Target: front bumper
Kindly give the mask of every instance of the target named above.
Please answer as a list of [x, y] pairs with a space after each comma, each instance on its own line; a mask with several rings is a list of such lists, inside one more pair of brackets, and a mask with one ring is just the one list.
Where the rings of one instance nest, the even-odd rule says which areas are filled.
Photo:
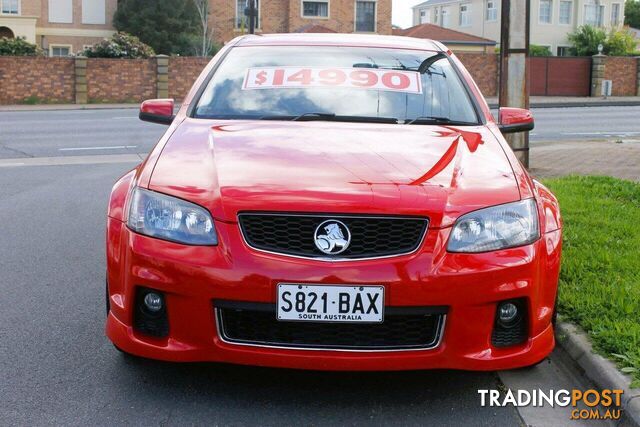
[[[290, 368], [333, 370], [393, 370], [445, 368], [475, 370], [509, 369], [537, 363], [549, 354], [555, 345], [551, 322], [556, 294], [560, 254], [560, 230], [548, 233], [532, 245], [482, 254], [454, 254], [446, 252], [445, 247], [450, 229], [429, 230], [419, 251], [410, 255], [385, 259], [336, 263], [298, 259], [252, 251], [243, 241], [237, 224], [216, 222], [220, 245], [216, 247], [186, 246], [134, 234], [120, 221], [108, 218], [107, 251], [110, 312], [107, 319], [106, 333], [113, 343], [124, 351], [144, 357], [172, 361], [207, 361]], [[436, 348], [399, 351], [355, 351], [288, 349], [226, 343], [219, 335], [213, 300], [274, 303], [277, 283], [282, 283], [368, 284], [385, 286], [385, 307], [446, 306], [448, 310], [442, 338]], [[152, 338], [133, 329], [135, 290], [139, 285], [165, 292], [170, 327], [168, 338]], [[525, 298], [528, 310], [528, 339], [523, 344], [502, 348], [491, 346], [491, 337], [497, 303], [505, 299]]]

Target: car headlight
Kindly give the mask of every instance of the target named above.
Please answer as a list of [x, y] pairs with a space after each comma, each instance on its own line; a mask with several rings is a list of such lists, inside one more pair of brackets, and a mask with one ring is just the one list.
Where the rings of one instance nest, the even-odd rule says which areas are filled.
[[191, 245], [217, 245], [217, 236], [211, 215], [207, 210], [195, 204], [173, 197], [140, 188], [135, 188], [132, 195], [127, 224], [132, 230], [144, 235]]
[[517, 202], [495, 206], [471, 212], [460, 217], [456, 222], [451, 233], [447, 249], [450, 252], [463, 252], [472, 253], [483, 252], [525, 245], [533, 242], [539, 238], [538, 216], [535, 199], [528, 199]]

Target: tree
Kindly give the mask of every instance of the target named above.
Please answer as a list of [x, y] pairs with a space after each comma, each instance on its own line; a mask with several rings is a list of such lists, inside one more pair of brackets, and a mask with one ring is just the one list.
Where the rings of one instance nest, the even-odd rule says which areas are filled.
[[109, 39], [105, 39], [89, 48], [85, 49], [83, 53], [86, 57], [105, 58], [147, 58], [156, 54], [150, 46], [143, 43], [136, 37], [126, 33], [118, 32]]
[[41, 56], [45, 53], [36, 45], [28, 42], [23, 38], [19, 37], [15, 38], [10, 38], [2, 37], [0, 40], [0, 56]]
[[575, 32], [568, 34], [568, 39], [572, 44], [577, 56], [591, 56], [598, 53], [598, 45], [602, 44], [604, 48], [605, 41], [607, 38], [606, 32], [602, 29], [587, 25], [579, 27]]
[[640, 28], [640, 1], [636, 0], [627, 0], [625, 4], [625, 25], [635, 28]]
[[213, 29], [209, 27], [210, 4], [209, 0], [193, 0], [194, 5], [198, 14], [200, 29], [200, 44], [195, 45], [195, 51], [196, 55], [205, 57], [211, 55], [215, 49], [214, 50], [213, 35]]
[[135, 35], [143, 42], [149, 45], [159, 54], [174, 54], [187, 55], [193, 53], [193, 43], [194, 37], [198, 32], [198, 14], [192, 0], [119, 0], [117, 10], [114, 16], [114, 25], [117, 30]]

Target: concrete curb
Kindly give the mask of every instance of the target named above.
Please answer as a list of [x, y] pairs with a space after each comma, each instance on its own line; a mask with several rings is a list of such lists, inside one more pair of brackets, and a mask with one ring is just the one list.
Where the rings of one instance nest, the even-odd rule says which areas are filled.
[[140, 103], [133, 103], [129, 104], [50, 104], [28, 105], [4, 105], [0, 106], [0, 112], [15, 112], [48, 111], [73, 110], [97, 110], [120, 109], [137, 109], [140, 107]]
[[556, 329], [557, 342], [584, 371], [585, 375], [599, 387], [605, 389], [624, 389], [622, 407], [624, 411], [623, 420], [617, 425], [640, 427], [640, 388], [630, 389], [631, 378], [619, 371], [613, 362], [595, 353], [586, 333], [576, 326], [566, 322], [558, 322]]

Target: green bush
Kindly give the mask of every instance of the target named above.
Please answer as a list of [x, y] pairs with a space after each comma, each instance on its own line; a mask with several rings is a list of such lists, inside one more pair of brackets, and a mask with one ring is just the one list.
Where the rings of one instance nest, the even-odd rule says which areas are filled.
[[89, 48], [85, 49], [83, 53], [84, 56], [95, 58], [147, 58], [155, 55], [154, 50], [149, 46], [143, 43], [136, 37], [126, 33], [118, 32], [109, 39], [105, 39]]
[[27, 42], [25, 39], [20, 37], [16, 38], [8, 38], [4, 37], [0, 39], [0, 56], [41, 56], [45, 54], [37, 45]]
[[543, 46], [531, 44], [529, 48], [529, 55], [533, 57], [542, 56], [551, 56], [551, 52], [549, 47], [547, 46]]
[[607, 55], [618, 56], [630, 55], [633, 54], [636, 48], [636, 42], [635, 38], [627, 28], [625, 28], [618, 30], [613, 30], [609, 33], [606, 41], [604, 45], [604, 51]]
[[568, 36], [569, 40], [572, 44], [576, 54], [579, 56], [591, 56], [598, 53], [598, 45], [603, 45], [603, 55], [619, 56], [632, 55], [637, 46], [634, 37], [627, 28], [619, 29], [612, 29], [608, 34], [602, 29], [587, 25], [580, 27]]

